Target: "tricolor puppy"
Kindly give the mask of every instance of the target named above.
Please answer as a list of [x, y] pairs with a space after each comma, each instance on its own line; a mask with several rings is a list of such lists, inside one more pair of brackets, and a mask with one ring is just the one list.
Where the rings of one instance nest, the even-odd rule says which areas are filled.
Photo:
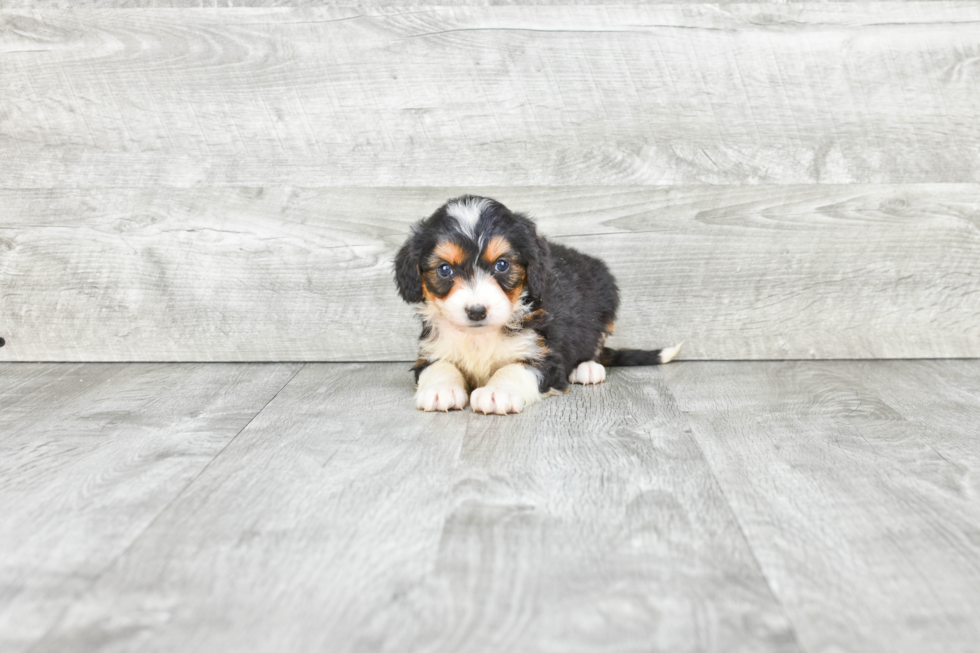
[[395, 259], [395, 275], [399, 293], [406, 302], [416, 305], [423, 323], [418, 361], [414, 367], [417, 382], [416, 405], [425, 412], [463, 409], [469, 402], [477, 413], [513, 414], [549, 395], [568, 391], [569, 383], [596, 384], [605, 380], [605, 366], [655, 365], [670, 362], [681, 347], [653, 351], [609, 349], [603, 343], [612, 330], [618, 304], [616, 281], [603, 262], [572, 249], [543, 239], [528, 218], [487, 197], [464, 196], [450, 201], [416, 225]]

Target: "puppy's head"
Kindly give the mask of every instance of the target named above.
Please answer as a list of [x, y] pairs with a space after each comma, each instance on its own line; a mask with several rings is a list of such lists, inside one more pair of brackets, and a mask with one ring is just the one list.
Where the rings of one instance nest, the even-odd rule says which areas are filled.
[[424, 303], [459, 330], [477, 332], [497, 329], [507, 324], [517, 312], [524, 310], [523, 303], [537, 301], [543, 292], [548, 268], [548, 244], [536, 234], [534, 224], [523, 215], [514, 213], [492, 199], [473, 196], [464, 196], [450, 201], [416, 225], [395, 258], [395, 276], [400, 295], [408, 303]]

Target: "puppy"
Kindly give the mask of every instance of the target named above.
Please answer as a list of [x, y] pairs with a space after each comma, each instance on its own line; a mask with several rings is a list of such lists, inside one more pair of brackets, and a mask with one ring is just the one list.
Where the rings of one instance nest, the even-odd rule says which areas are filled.
[[500, 414], [515, 413], [547, 396], [567, 392], [570, 383], [597, 384], [605, 380], [605, 366], [655, 365], [670, 362], [681, 347], [653, 351], [609, 349], [603, 343], [612, 330], [619, 299], [616, 283], [604, 262], [538, 236], [533, 221], [491, 199], [469, 195], [451, 200], [415, 226], [395, 258], [395, 281], [403, 300], [416, 306], [422, 321], [419, 358], [413, 369], [417, 381], [416, 406], [423, 411], [445, 411], [464, 408], [469, 402], [475, 412]]

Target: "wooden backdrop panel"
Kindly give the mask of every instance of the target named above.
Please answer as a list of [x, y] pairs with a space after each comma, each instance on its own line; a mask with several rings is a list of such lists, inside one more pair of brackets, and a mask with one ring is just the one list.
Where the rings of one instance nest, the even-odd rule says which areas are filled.
[[[212, 188], [176, 189], [0, 190], [6, 218], [0, 226], [0, 334], [6, 341], [0, 360], [414, 360], [417, 329], [410, 307], [398, 300], [392, 278], [392, 259], [412, 224], [462, 189], [452, 188], [406, 189]], [[604, 258], [618, 277], [623, 299], [613, 346], [655, 347], [684, 341], [687, 358], [738, 359], [980, 356], [980, 184], [905, 185], [870, 186], [489, 188], [473, 189], [533, 215], [546, 236]]]
[[454, 194], [482, 191], [539, 217], [544, 233], [607, 259], [619, 278], [624, 300], [615, 343], [657, 347], [684, 339], [689, 358], [978, 356], [977, 185], [980, 175], [980, 29], [977, 3], [719, 4], [616, 6], [118, 9], [97, 1], [70, 11], [0, 3], [0, 86], [0, 336], [7, 339], [0, 360], [365, 360], [413, 358], [416, 325], [391, 286], [391, 258], [411, 223]]
[[980, 65], [980, 5], [968, 2], [769, 5], [717, 5], [314, 8], [5, 10], [2, 15], [3, 94], [0, 178], [4, 187], [181, 186], [293, 184], [303, 186], [568, 186], [592, 184], [976, 182], [980, 177]]

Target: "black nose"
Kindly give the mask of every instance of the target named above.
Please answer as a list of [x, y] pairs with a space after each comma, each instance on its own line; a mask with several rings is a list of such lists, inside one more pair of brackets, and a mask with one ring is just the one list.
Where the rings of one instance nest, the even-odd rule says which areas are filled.
[[466, 307], [466, 311], [468, 318], [472, 321], [479, 321], [484, 319], [487, 315], [487, 311], [485, 307], [481, 305], [474, 306]]

